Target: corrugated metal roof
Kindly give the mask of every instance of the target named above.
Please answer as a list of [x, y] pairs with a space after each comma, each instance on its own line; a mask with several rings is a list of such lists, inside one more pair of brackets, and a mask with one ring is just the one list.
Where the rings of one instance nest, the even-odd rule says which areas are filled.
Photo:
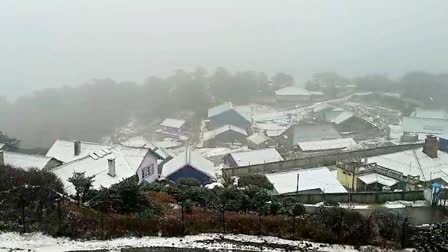
[[366, 184], [368, 185], [372, 184], [377, 183], [390, 187], [398, 183], [399, 181], [395, 179], [387, 177], [383, 175], [375, 173], [372, 173], [364, 175], [357, 177]]
[[259, 150], [240, 152], [228, 154], [231, 155], [231, 156], [238, 166], [243, 166], [260, 164], [274, 162], [283, 161], [283, 157], [279, 154], [275, 148], [267, 148], [265, 149], [261, 149]]
[[405, 132], [421, 133], [430, 134], [435, 134], [439, 135], [446, 134], [448, 133], [448, 120], [442, 119], [419, 118], [415, 117], [403, 117], [402, 120], [402, 131]]
[[296, 191], [297, 185], [297, 174], [299, 174], [299, 192], [302, 191], [314, 190], [319, 189], [323, 192], [328, 193], [346, 193], [347, 191], [340, 183], [334, 175], [330, 171], [327, 167], [319, 167], [317, 168], [303, 169], [279, 173], [265, 174], [268, 179], [273, 185], [275, 189], [279, 194], [292, 193]]
[[[417, 157], [418, 161], [417, 161], [414, 155], [412, 150], [410, 150], [389, 154], [376, 156], [368, 158], [368, 163], [376, 163], [381, 166], [403, 173], [404, 176], [412, 175], [413, 176], [420, 176], [420, 180], [424, 181], [424, 180], [428, 181], [431, 179], [441, 178], [445, 180], [448, 176], [448, 153], [442, 151], [438, 151], [438, 158], [432, 158], [428, 156], [422, 152], [422, 148], [418, 148], [420, 149], [415, 149], [415, 153]], [[418, 162], [421, 164], [421, 170], [418, 165]]]

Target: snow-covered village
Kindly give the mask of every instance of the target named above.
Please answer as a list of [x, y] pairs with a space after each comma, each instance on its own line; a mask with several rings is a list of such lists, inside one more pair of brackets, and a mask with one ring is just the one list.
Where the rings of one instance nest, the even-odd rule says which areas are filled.
[[0, 251], [121, 251], [125, 252], [280, 251], [332, 252], [337, 251], [448, 251], [448, 64], [447, 60], [448, 38], [438, 27], [448, 22], [448, 3], [432, 0], [423, 2], [402, 0], [390, 1], [218, 1], [122, 1], [86, 0], [53, 2], [42, 0], [33, 2], [12, 1], [0, 4], [6, 15], [0, 15], [0, 52], [2, 56], [0, 80]]

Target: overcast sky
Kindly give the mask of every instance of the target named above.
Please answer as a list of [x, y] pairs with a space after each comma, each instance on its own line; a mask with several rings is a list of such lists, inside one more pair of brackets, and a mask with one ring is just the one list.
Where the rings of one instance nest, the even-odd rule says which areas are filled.
[[1, 0], [0, 5], [0, 96], [12, 97], [28, 94], [37, 89], [67, 85], [78, 85], [94, 78], [110, 78], [120, 81], [128, 80], [140, 82], [149, 75], [165, 75], [179, 68], [191, 68], [203, 66], [211, 69], [221, 65], [232, 70], [256, 70], [271, 73], [282, 71], [292, 74], [300, 83], [310, 77], [312, 73], [320, 71], [333, 71], [352, 76], [368, 73], [385, 73], [395, 77], [407, 71], [420, 70], [435, 72], [448, 72], [448, 34], [446, 26], [448, 22], [448, 1], [395, 0], [347, 1], [293, 0], [289, 1], [231, 0], [121, 0], [45, 0], [31, 1]]

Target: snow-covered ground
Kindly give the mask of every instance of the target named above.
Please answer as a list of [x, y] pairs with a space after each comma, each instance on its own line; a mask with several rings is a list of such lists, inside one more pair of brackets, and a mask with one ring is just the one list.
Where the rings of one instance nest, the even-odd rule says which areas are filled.
[[0, 233], [0, 251], [24, 250], [27, 251], [63, 251], [108, 250], [117, 251], [128, 248], [162, 247], [216, 250], [257, 251], [325, 251], [329, 252], [350, 251], [359, 251], [350, 246], [334, 245], [323, 244], [304, 241], [294, 241], [282, 239], [275, 237], [261, 237], [245, 235], [233, 235], [205, 234], [175, 238], [145, 237], [138, 238], [134, 237], [113, 239], [104, 241], [96, 240], [82, 241], [84, 240], [72, 240], [65, 238], [55, 238], [39, 233], [22, 234], [14, 233]]
[[[375, 208], [382, 207], [393, 209], [397, 209], [409, 207], [424, 207], [429, 206], [427, 202], [423, 200], [419, 200], [417, 201], [388, 201], [381, 205], [376, 204], [374, 205], [363, 204], [351, 203], [339, 203], [339, 207], [343, 208], [358, 209], [371, 209]], [[325, 204], [323, 203], [325, 202], [318, 202], [320, 203], [312, 204], [304, 204], [304, 206], [309, 207], [319, 207]]]

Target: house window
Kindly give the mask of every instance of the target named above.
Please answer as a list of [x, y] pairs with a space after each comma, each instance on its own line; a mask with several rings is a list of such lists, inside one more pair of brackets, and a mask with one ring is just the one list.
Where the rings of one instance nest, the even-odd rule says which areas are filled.
[[147, 176], [147, 171], [145, 166], [143, 169], [142, 167], [142, 178], [146, 178]]
[[151, 164], [149, 167], [149, 176], [153, 175], [154, 173], [154, 164]]

